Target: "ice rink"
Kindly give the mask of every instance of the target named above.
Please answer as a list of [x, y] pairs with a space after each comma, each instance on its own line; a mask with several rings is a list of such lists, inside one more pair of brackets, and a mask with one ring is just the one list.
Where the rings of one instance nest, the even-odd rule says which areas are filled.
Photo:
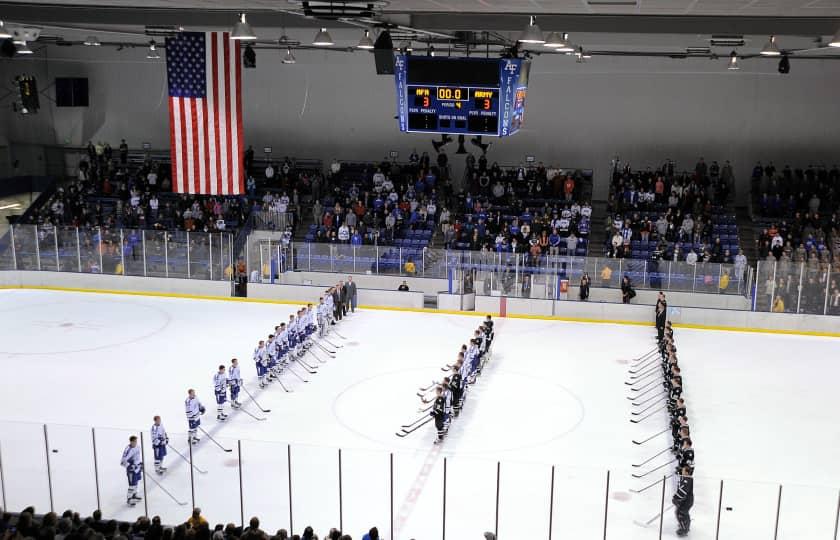
[[[50, 509], [50, 482], [55, 510], [92, 511], [99, 496], [105, 516], [132, 520], [145, 512], [144, 503], [127, 509], [120, 458], [129, 435], [144, 432], [148, 512], [173, 525], [188, 518], [194, 484], [195, 501], [212, 524], [258, 515], [265, 529], [314, 527], [319, 535], [339, 525], [356, 539], [373, 524], [389, 539], [393, 507], [395, 539], [441, 539], [445, 521], [446, 538], [470, 540], [497, 528], [501, 539], [549, 538], [590, 539], [603, 538], [606, 504], [608, 539], [658, 539], [662, 479], [671, 465], [634, 479], [669, 460], [669, 452], [635, 468], [670, 445], [668, 434], [641, 445], [632, 444], [667, 428], [665, 411], [633, 425], [628, 368], [654, 345], [652, 327], [498, 318], [492, 359], [469, 395], [464, 413], [454, 421], [445, 444], [435, 446], [432, 423], [402, 439], [394, 433], [420, 416], [417, 389], [437, 380], [482, 319], [471, 316], [362, 310], [342, 321], [324, 347], [336, 351], [334, 359], [319, 346], [303, 359], [315, 369], [294, 368], [308, 383], [287, 372], [282, 378], [289, 394], [276, 384], [259, 391], [251, 356], [256, 343], [293, 312], [293, 305], [6, 289], [0, 309], [0, 435], [4, 507], [16, 511], [31, 503], [41, 512]], [[773, 538], [779, 508], [778, 539], [829, 539], [834, 536], [840, 484], [840, 429], [837, 421], [838, 339], [679, 329], [676, 334], [697, 464], [691, 538], [715, 539], [719, 497], [722, 491], [719, 539]], [[190, 386], [207, 407], [202, 426], [230, 452], [224, 452], [206, 437], [193, 450], [194, 470], [171, 450], [165, 476], [154, 474], [148, 432], [154, 415], [161, 414], [174, 448], [188, 456], [183, 405]], [[265, 421], [234, 411], [225, 423], [216, 422], [212, 378], [217, 366], [234, 357], [240, 358], [245, 383], [267, 414], [243, 395], [246, 409]], [[665, 511], [663, 538], [676, 538], [673, 511]], [[674, 485], [665, 481], [665, 507], [669, 507]], [[659, 481], [641, 494], [632, 493]]]

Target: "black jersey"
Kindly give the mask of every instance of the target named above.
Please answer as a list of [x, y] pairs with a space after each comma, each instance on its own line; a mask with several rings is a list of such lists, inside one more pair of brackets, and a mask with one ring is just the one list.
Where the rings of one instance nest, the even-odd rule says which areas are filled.
[[693, 504], [694, 500], [693, 491], [693, 478], [689, 476], [680, 476], [677, 490], [673, 497], [672, 502], [679, 507], [686, 507], [690, 508]]
[[446, 408], [446, 399], [442, 396], [438, 396], [435, 400], [431, 414], [434, 418], [443, 418], [445, 414]]
[[694, 466], [694, 460], [695, 456], [693, 448], [689, 448], [685, 449], [681, 449], [678, 457], [679, 461], [679, 467], [681, 468], [686, 466], [693, 468]]
[[458, 371], [451, 376], [450, 383], [449, 387], [452, 392], [456, 392], [460, 391], [462, 382], [461, 375]]
[[678, 418], [681, 416], [685, 416], [686, 414], [686, 409], [685, 406], [674, 409], [673, 414], [674, 418]]

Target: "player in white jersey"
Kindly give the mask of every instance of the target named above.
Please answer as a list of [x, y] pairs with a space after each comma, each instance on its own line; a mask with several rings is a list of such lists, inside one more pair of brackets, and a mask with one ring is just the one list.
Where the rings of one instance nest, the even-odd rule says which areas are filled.
[[200, 415], [203, 415], [207, 411], [196, 396], [194, 389], [188, 389], [188, 397], [185, 401], [185, 410], [188, 423], [188, 441], [192, 444], [197, 444], [200, 439], [197, 435], [197, 431], [200, 426]]
[[267, 360], [266, 370], [267, 374], [267, 381], [273, 381], [276, 377], [274, 373], [276, 364], [276, 339], [274, 334], [269, 334], [265, 346], [265, 353]]
[[151, 435], [152, 447], [154, 455], [154, 461], [155, 471], [159, 474], [163, 474], [167, 469], [163, 464], [164, 459], [167, 454], [167, 446], [169, 442], [168, 436], [164, 427], [161, 422], [160, 416], [154, 416], [153, 420], [154, 422], [151, 428]]
[[217, 420], [221, 421], [225, 421], [228, 416], [224, 411], [224, 405], [227, 400], [227, 394], [228, 378], [226, 372], [226, 367], [223, 365], [219, 365], [217, 373], [213, 376], [214, 386], [214, 390], [217, 406]]
[[259, 381], [259, 386], [264, 389], [266, 385], [266, 373], [264, 367], [264, 358], [266, 354], [265, 350], [264, 341], [260, 340], [257, 347], [254, 351], [253, 356]]
[[323, 297], [319, 297], [319, 303], [316, 309], [317, 323], [319, 331], [319, 337], [324, 337], [326, 333], [327, 327], [326, 304]]
[[231, 361], [231, 365], [228, 371], [228, 383], [230, 387], [231, 408], [240, 408], [242, 404], [238, 401], [238, 397], [242, 384], [242, 380], [240, 370], [238, 363], [238, 359], [234, 358]]
[[142, 463], [141, 452], [137, 445], [137, 437], [132, 435], [129, 439], [129, 443], [122, 455], [121, 464], [126, 470], [128, 483], [127, 498], [127, 504], [132, 507], [135, 506], [136, 502], [142, 499], [137, 492], [137, 487], [142, 476]]

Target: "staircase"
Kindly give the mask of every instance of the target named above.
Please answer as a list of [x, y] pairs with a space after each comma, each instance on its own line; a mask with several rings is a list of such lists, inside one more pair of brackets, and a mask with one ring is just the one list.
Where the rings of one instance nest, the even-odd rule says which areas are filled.
[[602, 257], [606, 256], [605, 243], [607, 239], [607, 234], [603, 226], [604, 218], [607, 214], [607, 201], [592, 201], [592, 221], [590, 230], [588, 256], [593, 257]]

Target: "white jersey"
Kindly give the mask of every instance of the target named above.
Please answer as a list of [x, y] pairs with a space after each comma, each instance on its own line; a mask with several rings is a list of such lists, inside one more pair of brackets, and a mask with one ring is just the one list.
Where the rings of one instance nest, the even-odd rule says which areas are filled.
[[265, 347], [261, 346], [256, 348], [254, 352], [253, 357], [254, 361], [262, 365], [267, 365], [267, 356]]
[[286, 329], [279, 330], [275, 337], [275, 341], [279, 348], [283, 348], [287, 346], [288, 338]]
[[266, 355], [270, 358], [276, 358], [276, 348], [275, 339], [277, 338], [273, 338], [266, 341], [265, 347]]
[[213, 376], [214, 385], [214, 389], [217, 394], [226, 392], [228, 382], [228, 378], [226, 373], [222, 372], [218, 372]]
[[141, 454], [141, 449], [137, 446], [128, 445], [122, 454], [121, 465], [122, 466], [128, 469], [137, 470], [142, 463]]
[[156, 447], [159, 446], [165, 446], [168, 442], [168, 436], [164, 427], [161, 423], [161, 425], [153, 424], [151, 428], [151, 437], [152, 445]]
[[228, 378], [231, 384], [237, 386], [241, 385], [242, 379], [241, 380], [240, 368], [237, 366], [231, 366], [229, 369], [229, 373]]
[[185, 407], [186, 415], [188, 420], [195, 420], [199, 418], [202, 405], [197, 397], [193, 398], [188, 397], [185, 401]]

